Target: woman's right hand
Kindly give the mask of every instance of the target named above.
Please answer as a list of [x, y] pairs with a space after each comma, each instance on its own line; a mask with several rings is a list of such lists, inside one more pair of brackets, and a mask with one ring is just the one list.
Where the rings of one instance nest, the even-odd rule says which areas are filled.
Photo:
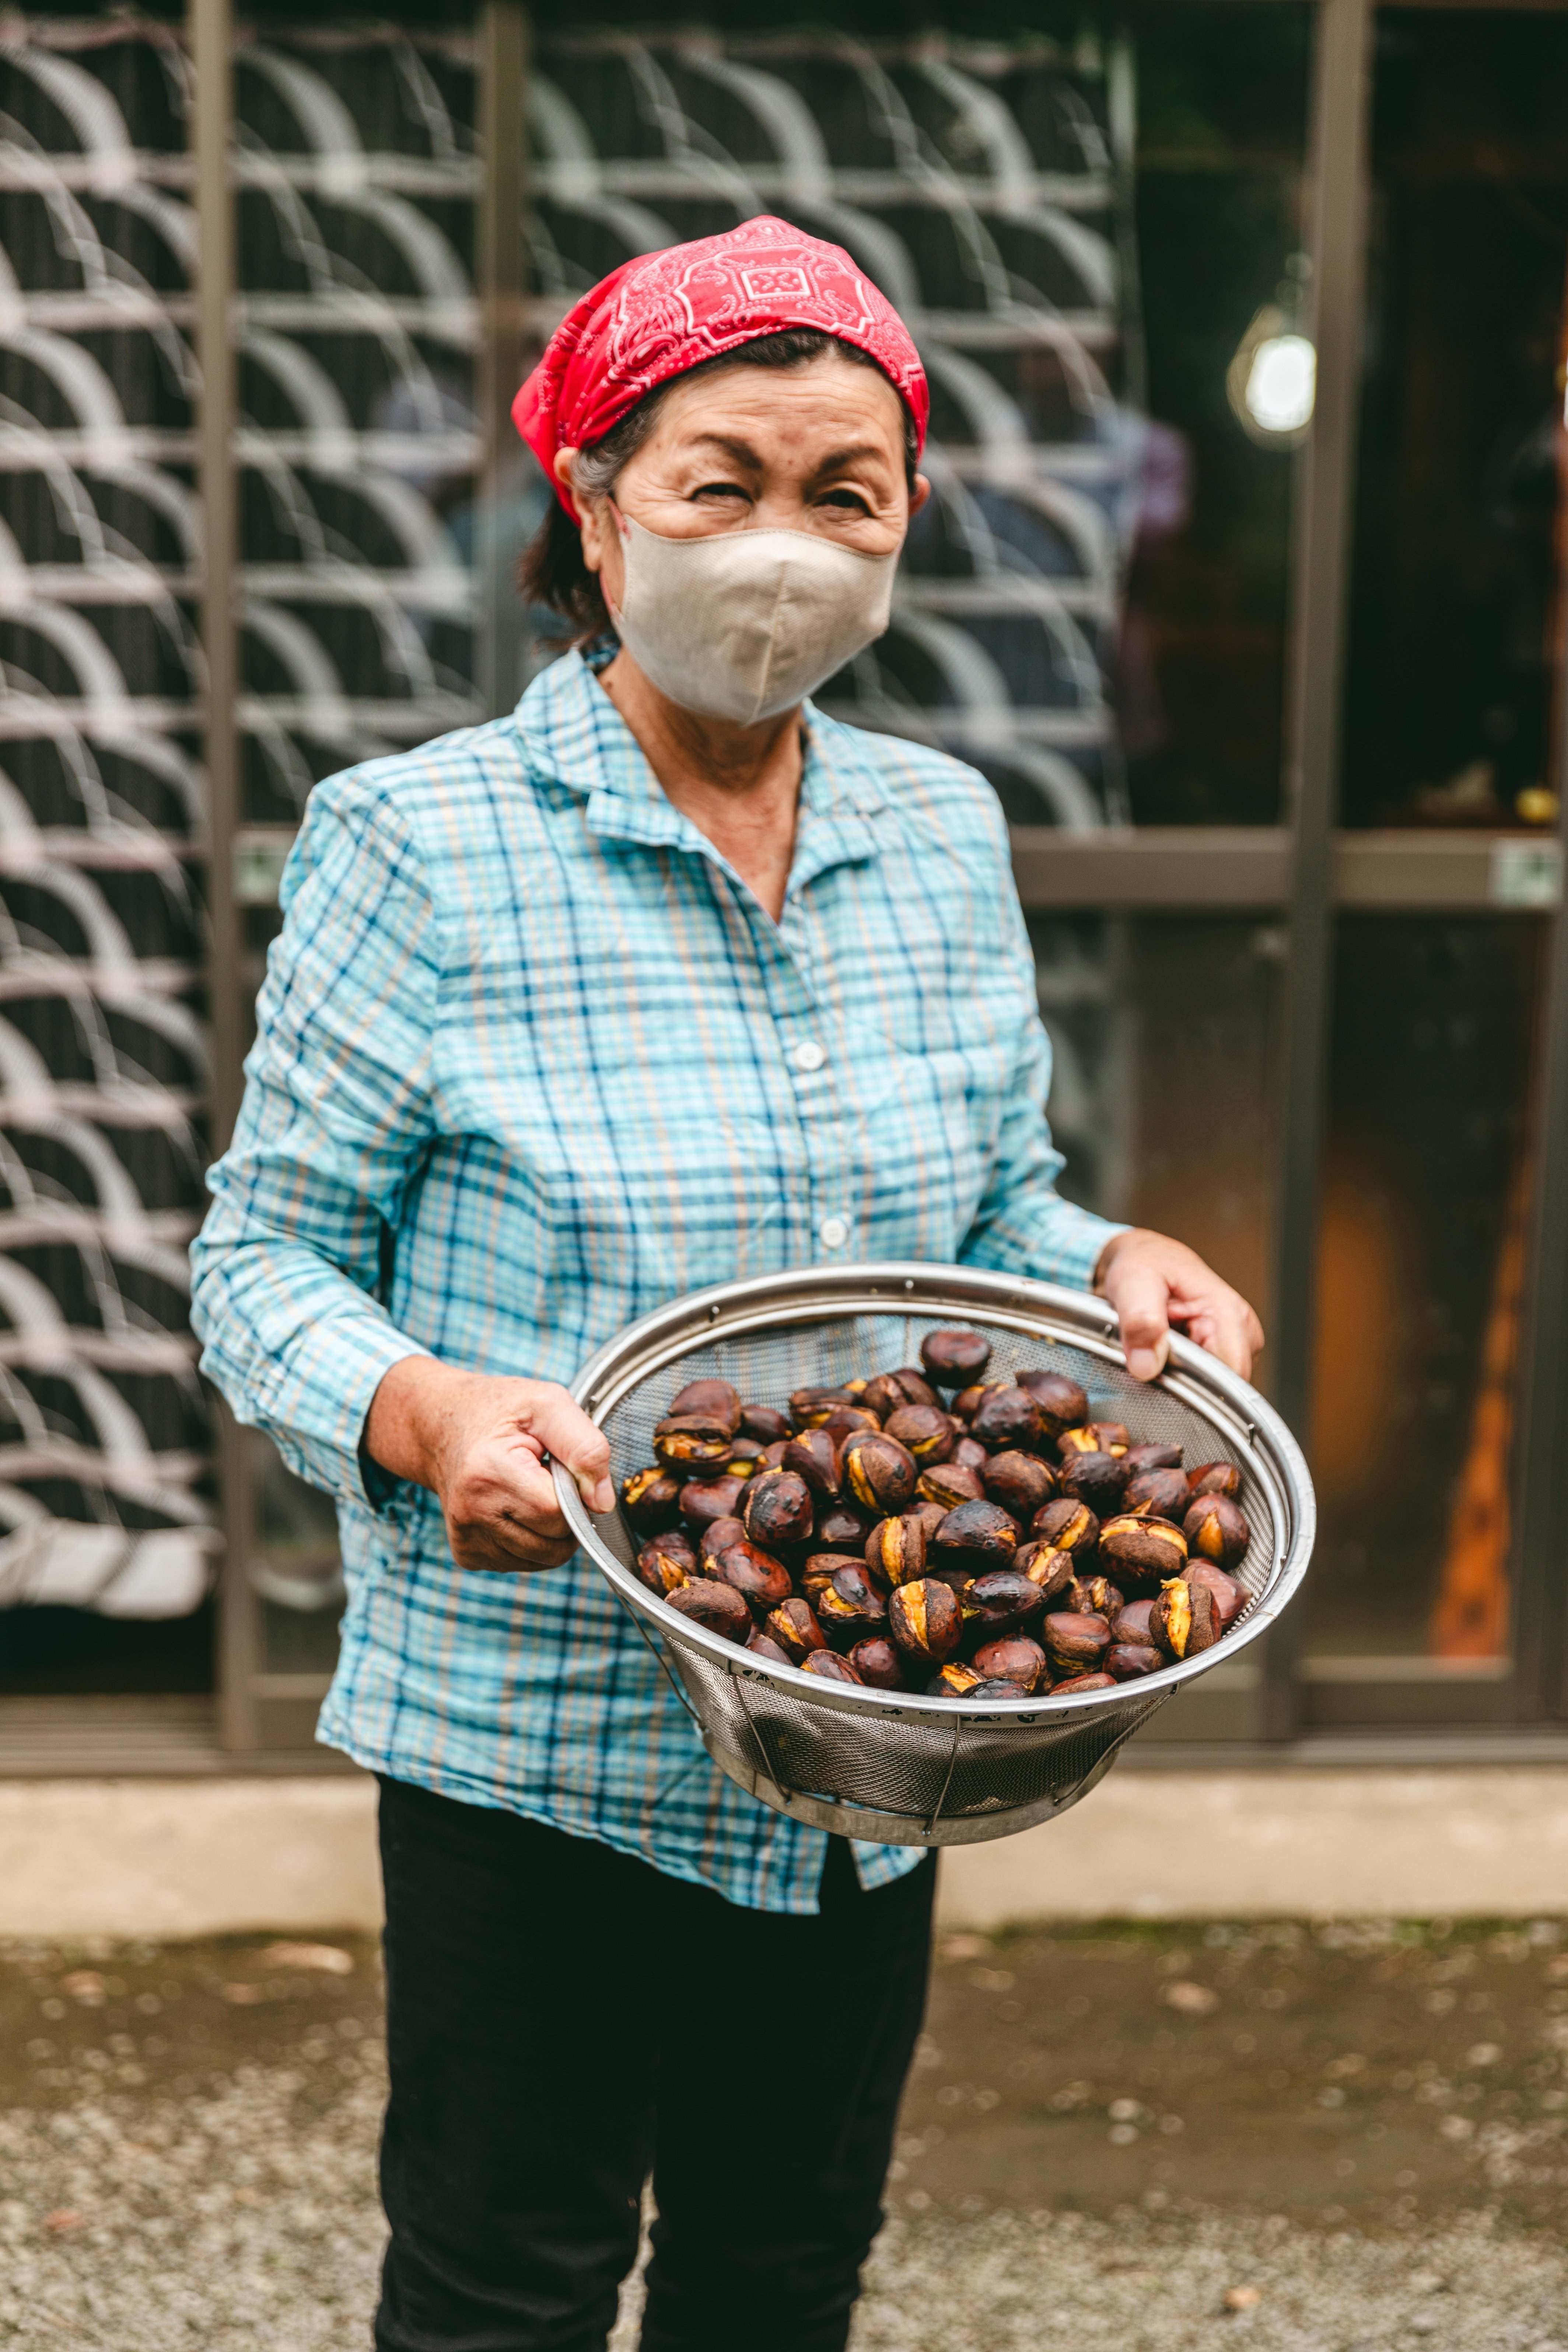
[[606, 1512], [614, 1504], [608, 1442], [562, 1386], [554, 1382], [463, 1372], [423, 1356], [409, 1356], [384, 1375], [366, 1418], [363, 1440], [369, 1455], [389, 1474], [428, 1487], [440, 1500], [454, 1561], [463, 1569], [517, 1573], [562, 1566], [576, 1547], [558, 1503], [546, 1454], [569, 1470], [591, 1511]]

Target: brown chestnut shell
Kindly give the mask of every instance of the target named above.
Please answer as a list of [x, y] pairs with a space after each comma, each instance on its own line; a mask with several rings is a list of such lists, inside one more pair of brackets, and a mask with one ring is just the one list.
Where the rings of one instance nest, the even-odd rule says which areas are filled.
[[1243, 1561], [1250, 1542], [1250, 1526], [1240, 1506], [1226, 1495], [1207, 1491], [1194, 1502], [1182, 1523], [1189, 1551], [1227, 1570]]
[[812, 1494], [805, 1480], [792, 1470], [782, 1468], [757, 1472], [745, 1485], [740, 1513], [751, 1540], [769, 1549], [805, 1541], [813, 1535], [814, 1507]]
[[1015, 1450], [1000, 1452], [992, 1457], [983, 1476], [987, 1498], [999, 1504], [1026, 1526], [1057, 1492], [1056, 1473], [1037, 1454]]
[[991, 1342], [979, 1333], [972, 1330], [945, 1328], [931, 1332], [921, 1340], [920, 1353], [927, 1378], [940, 1389], [953, 1390], [963, 1388], [982, 1380], [991, 1357]]
[[896, 1588], [888, 1604], [888, 1629], [900, 1651], [939, 1665], [955, 1654], [962, 1638], [963, 1616], [960, 1602], [947, 1584], [930, 1577]]
[[710, 1632], [743, 1645], [752, 1630], [752, 1612], [740, 1592], [728, 1583], [699, 1576], [667, 1595], [667, 1605]]
[[621, 1482], [620, 1503], [630, 1527], [640, 1535], [652, 1535], [674, 1525], [680, 1510], [680, 1484], [661, 1465], [654, 1465], [634, 1471]]
[[668, 1408], [669, 1418], [689, 1414], [710, 1415], [724, 1423], [731, 1438], [740, 1433], [742, 1425], [742, 1402], [738, 1392], [730, 1382], [719, 1378], [705, 1378], [689, 1382], [671, 1401]]

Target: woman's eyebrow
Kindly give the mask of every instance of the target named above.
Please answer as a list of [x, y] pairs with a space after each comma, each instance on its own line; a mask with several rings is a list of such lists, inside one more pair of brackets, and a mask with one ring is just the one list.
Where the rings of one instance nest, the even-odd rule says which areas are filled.
[[703, 430], [689, 446], [694, 451], [709, 446], [721, 449], [737, 463], [756, 471], [763, 471], [763, 460], [753, 446], [742, 438], [710, 430]]

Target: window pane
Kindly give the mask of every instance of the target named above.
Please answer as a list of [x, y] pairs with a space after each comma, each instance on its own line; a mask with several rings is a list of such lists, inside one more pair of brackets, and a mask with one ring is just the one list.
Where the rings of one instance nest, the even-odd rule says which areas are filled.
[[[779, 214], [846, 247], [900, 308], [920, 344], [931, 386], [931, 500], [910, 530], [889, 633], [823, 688], [824, 707], [859, 724], [942, 744], [983, 769], [1015, 824], [1089, 829], [1139, 821], [1269, 821], [1278, 806], [1290, 435], [1258, 443], [1229, 404], [1226, 375], [1253, 323], [1271, 306], [1293, 307], [1310, 9], [1286, 5], [1135, 15], [1016, 11], [1014, 31], [979, 44], [951, 29], [851, 40], [852, 8], [826, 33], [786, 5], [700, 44], [661, 21], [639, 38], [540, 26], [532, 84], [534, 319], [541, 335], [605, 272], [648, 246], [728, 231], [754, 210]], [[534, 614], [534, 656], [542, 659], [561, 626]]]
[[1568, 168], [1560, 97], [1568, 77], [1568, 22], [1559, 14], [1386, 11], [1378, 24], [1373, 161], [1373, 186], [1348, 714], [1345, 812], [1352, 824], [1513, 824], [1549, 822], [1553, 679], [1547, 648], [1562, 625], [1554, 548], [1557, 421], [1562, 412]]
[[1304, 290], [1300, 226], [1310, 26], [1308, 9], [1265, 7], [1255, 10], [1169, 9], [1138, 18], [1137, 259], [1144, 334], [1148, 437], [1118, 670], [1118, 706], [1132, 818], [1138, 823], [1269, 823], [1279, 820], [1292, 432], [1265, 430], [1270, 348], [1277, 376]]
[[1042, 1013], [1053, 1039], [1055, 1067], [1050, 1112], [1054, 1135], [1068, 1161], [1060, 1184], [1065, 1194], [1100, 1213], [1179, 1235], [1196, 1248], [1268, 1316], [1272, 1190], [1272, 1052], [1281, 941], [1278, 929], [1243, 919], [1213, 919], [1162, 916], [1037, 918], [1032, 922]]
[[1319, 1549], [1306, 1599], [1311, 1649], [1320, 1655], [1422, 1654], [1458, 1660], [1500, 1654], [1509, 1646], [1509, 1478], [1532, 1172], [1529, 1107], [1543, 928], [1532, 918], [1409, 919], [1349, 919], [1340, 928], [1331, 1099], [1321, 1223], [1312, 1459], [1322, 1517]]

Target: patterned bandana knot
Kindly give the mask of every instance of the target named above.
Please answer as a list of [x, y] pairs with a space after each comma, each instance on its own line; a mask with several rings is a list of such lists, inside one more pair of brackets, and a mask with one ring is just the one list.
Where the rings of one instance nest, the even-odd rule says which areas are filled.
[[[598, 442], [651, 389], [703, 362], [790, 328], [817, 329], [864, 352], [880, 367], [906, 404], [923, 446], [930, 404], [926, 378], [912, 340], [897, 312], [845, 251], [773, 216], [761, 215], [731, 231], [630, 259], [583, 297], [562, 322], [513, 403], [513, 422], [552, 478], [558, 451]], [[556, 485], [563, 506], [576, 520], [571, 497]]]

